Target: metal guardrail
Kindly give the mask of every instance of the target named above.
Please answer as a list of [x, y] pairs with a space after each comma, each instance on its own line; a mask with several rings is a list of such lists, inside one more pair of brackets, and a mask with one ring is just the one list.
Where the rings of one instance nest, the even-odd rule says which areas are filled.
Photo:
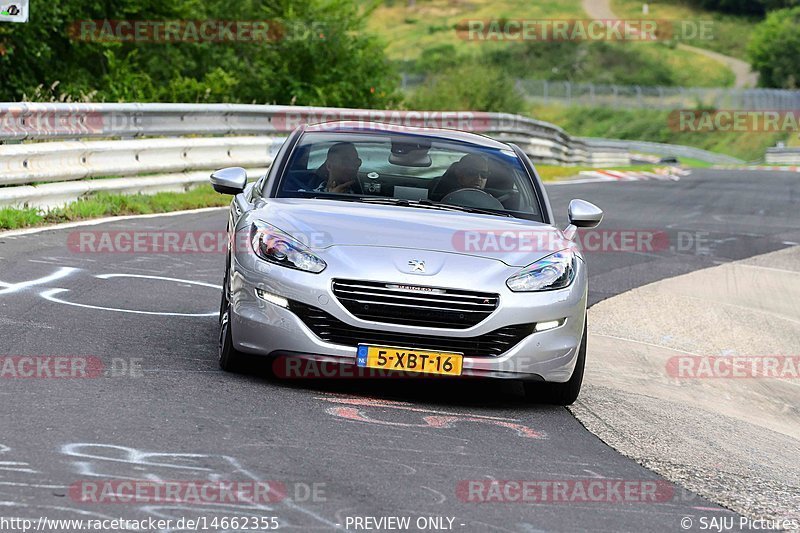
[[[456, 111], [444, 112], [390, 111], [310, 107], [221, 104], [52, 104], [21, 103], [17, 104], [0, 104], [0, 141], [24, 141], [108, 138], [130, 139], [142, 137], [252, 135], [282, 136], [289, 133], [302, 123], [317, 123], [338, 120], [350, 120], [362, 122], [381, 122], [409, 126], [450, 128], [484, 134], [492, 137], [518, 139], [535, 161], [558, 164], [590, 164], [593, 153], [587, 152], [584, 145], [553, 124], [511, 114]], [[620, 151], [615, 148], [607, 158]], [[618, 160], [624, 159], [624, 154], [618, 154]]]
[[[156, 192], [162, 190], [183, 190], [206, 181], [208, 170], [233, 165], [264, 170], [271, 163], [272, 157], [285, 136], [301, 123], [317, 123], [337, 120], [374, 121], [410, 126], [444, 127], [485, 134], [499, 139], [514, 140], [537, 162], [555, 164], [627, 164], [629, 156], [623, 148], [610, 147], [604, 151], [593, 151], [553, 124], [509, 114], [470, 112], [428, 112], [221, 104], [59, 104], [13, 103], [0, 105], [0, 142], [6, 142], [0, 148], [0, 205], [22, 205], [49, 207], [72, 201], [91, 191], [126, 192]], [[121, 176], [113, 179], [89, 179], [108, 176]]]
[[0, 185], [9, 185], [66, 181], [109, 176], [132, 176], [159, 173], [163, 174], [184, 172], [236, 165], [248, 167], [266, 167], [284, 138], [266, 137], [222, 137], [224, 138], [172, 139], [153, 139], [116, 141], [62, 142], [8, 145], [0, 148]]
[[800, 165], [800, 148], [776, 148], [769, 148], [766, 153], [765, 160], [767, 164], [787, 165]]
[[715, 109], [774, 110], [800, 110], [800, 90], [765, 89], [717, 88], [610, 85], [587, 83], [575, 83], [567, 81], [529, 80], [518, 80], [517, 89], [529, 100], [545, 103], [557, 102], [564, 105], [600, 106], [618, 108], [641, 108], [674, 110], [679, 109], [694, 109], [703, 106]]
[[[184, 189], [204, 182], [209, 170], [232, 165], [261, 169], [268, 167], [284, 136], [300, 124], [345, 120], [386, 123], [409, 126], [450, 128], [484, 134], [505, 141], [515, 142], [537, 163], [567, 165], [605, 166], [629, 164], [630, 143], [588, 141], [572, 137], [554, 124], [512, 114], [456, 111], [452, 112], [425, 112], [228, 104], [61, 104], [0, 103], [0, 144], [0, 182], [0, 205], [31, 205], [47, 207], [74, 200], [89, 191], [104, 190], [111, 192], [157, 192], [161, 182], [166, 190]], [[109, 176], [126, 176], [121, 178], [96, 180], [88, 179]]]
[[639, 152], [647, 154], [654, 154], [662, 156], [670, 156], [680, 158], [686, 158], [695, 159], [716, 164], [742, 164], [746, 162], [734, 157], [704, 150], [698, 148], [679, 145], [641, 141], [607, 139], [597, 138], [581, 138], [591, 147], [609, 149], [613, 147], [626, 150], [630, 152]]

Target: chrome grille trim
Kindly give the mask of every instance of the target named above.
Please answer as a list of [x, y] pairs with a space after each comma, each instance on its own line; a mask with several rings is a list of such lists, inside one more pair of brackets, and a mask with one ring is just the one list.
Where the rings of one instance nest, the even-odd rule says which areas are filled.
[[393, 324], [423, 326], [434, 328], [467, 329], [483, 321], [499, 307], [499, 295], [458, 289], [410, 285], [394, 283], [333, 279], [332, 284], [332, 291], [339, 302], [355, 317], [374, 322]]

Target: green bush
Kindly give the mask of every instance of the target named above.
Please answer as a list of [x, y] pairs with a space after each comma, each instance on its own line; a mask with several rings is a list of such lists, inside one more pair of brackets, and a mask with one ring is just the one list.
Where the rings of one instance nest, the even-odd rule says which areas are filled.
[[[75, 0], [68, 2], [38, 2], [29, 24], [5, 24], [0, 27], [0, 101], [13, 101], [29, 98], [41, 100], [237, 102], [343, 106], [372, 108], [390, 106], [398, 102], [397, 77], [385, 56], [383, 43], [364, 31], [366, 18], [372, 7], [346, 0], [245, 0], [238, 2], [211, 0], [201, 3], [191, 0], [103, 0]], [[69, 30], [75, 22], [85, 19], [138, 20], [267, 20], [284, 29], [283, 37], [269, 42], [208, 42], [198, 43], [86, 42], [73, 38]]]
[[502, 68], [476, 63], [467, 63], [447, 70], [431, 78], [411, 95], [408, 101], [408, 106], [413, 109], [428, 110], [463, 110], [518, 113], [525, 109], [525, 100], [516, 89], [514, 78]]
[[538, 106], [532, 109], [532, 117], [554, 123], [565, 129], [570, 134], [578, 136], [614, 138], [649, 141], [692, 146], [729, 155], [749, 161], [762, 159], [767, 148], [787, 139], [788, 133], [738, 132], [723, 132], [719, 131], [701, 132], [678, 131], [674, 126], [674, 112], [669, 110], [647, 109], [630, 110], [589, 107]]
[[775, 87], [793, 89], [800, 87], [800, 5], [798, 7], [771, 12], [763, 22], [756, 26], [748, 46], [748, 53], [752, 65], [760, 74], [760, 85], [768, 87]]
[[716, 11], [747, 15], [763, 15], [766, 11], [794, 6], [798, 4], [798, 0], [689, 0], [689, 2], [702, 8]]

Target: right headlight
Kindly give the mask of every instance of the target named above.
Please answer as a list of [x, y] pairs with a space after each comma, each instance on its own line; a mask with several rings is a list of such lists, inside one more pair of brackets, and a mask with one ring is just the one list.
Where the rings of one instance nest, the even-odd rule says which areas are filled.
[[251, 231], [251, 242], [253, 250], [258, 257], [271, 263], [312, 273], [320, 273], [327, 267], [326, 263], [303, 244], [293, 238], [284, 232], [268, 224], [258, 221], [253, 224]]
[[577, 265], [577, 256], [573, 251], [566, 249], [545, 257], [524, 268], [519, 272], [509, 278], [506, 283], [510, 290], [517, 292], [528, 292], [553, 290], [565, 288], [571, 284], [575, 277]]

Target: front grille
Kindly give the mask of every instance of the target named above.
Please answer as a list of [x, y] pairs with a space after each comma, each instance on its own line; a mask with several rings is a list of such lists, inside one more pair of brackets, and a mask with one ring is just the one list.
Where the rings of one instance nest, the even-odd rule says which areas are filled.
[[468, 357], [478, 357], [499, 356], [513, 347], [533, 332], [534, 324], [524, 324], [507, 326], [476, 337], [451, 337], [392, 332], [368, 329], [352, 326], [341, 321], [319, 308], [291, 300], [289, 309], [296, 314], [312, 332], [321, 339], [332, 343], [355, 347], [361, 343], [366, 344], [383, 345], [441, 351], [461, 352]]
[[436, 328], [466, 329], [479, 323], [489, 316], [498, 306], [499, 296], [494, 294], [445, 288], [425, 287], [367, 281], [333, 280], [333, 293], [346, 309], [355, 316], [364, 320], [393, 324], [420, 326]]

